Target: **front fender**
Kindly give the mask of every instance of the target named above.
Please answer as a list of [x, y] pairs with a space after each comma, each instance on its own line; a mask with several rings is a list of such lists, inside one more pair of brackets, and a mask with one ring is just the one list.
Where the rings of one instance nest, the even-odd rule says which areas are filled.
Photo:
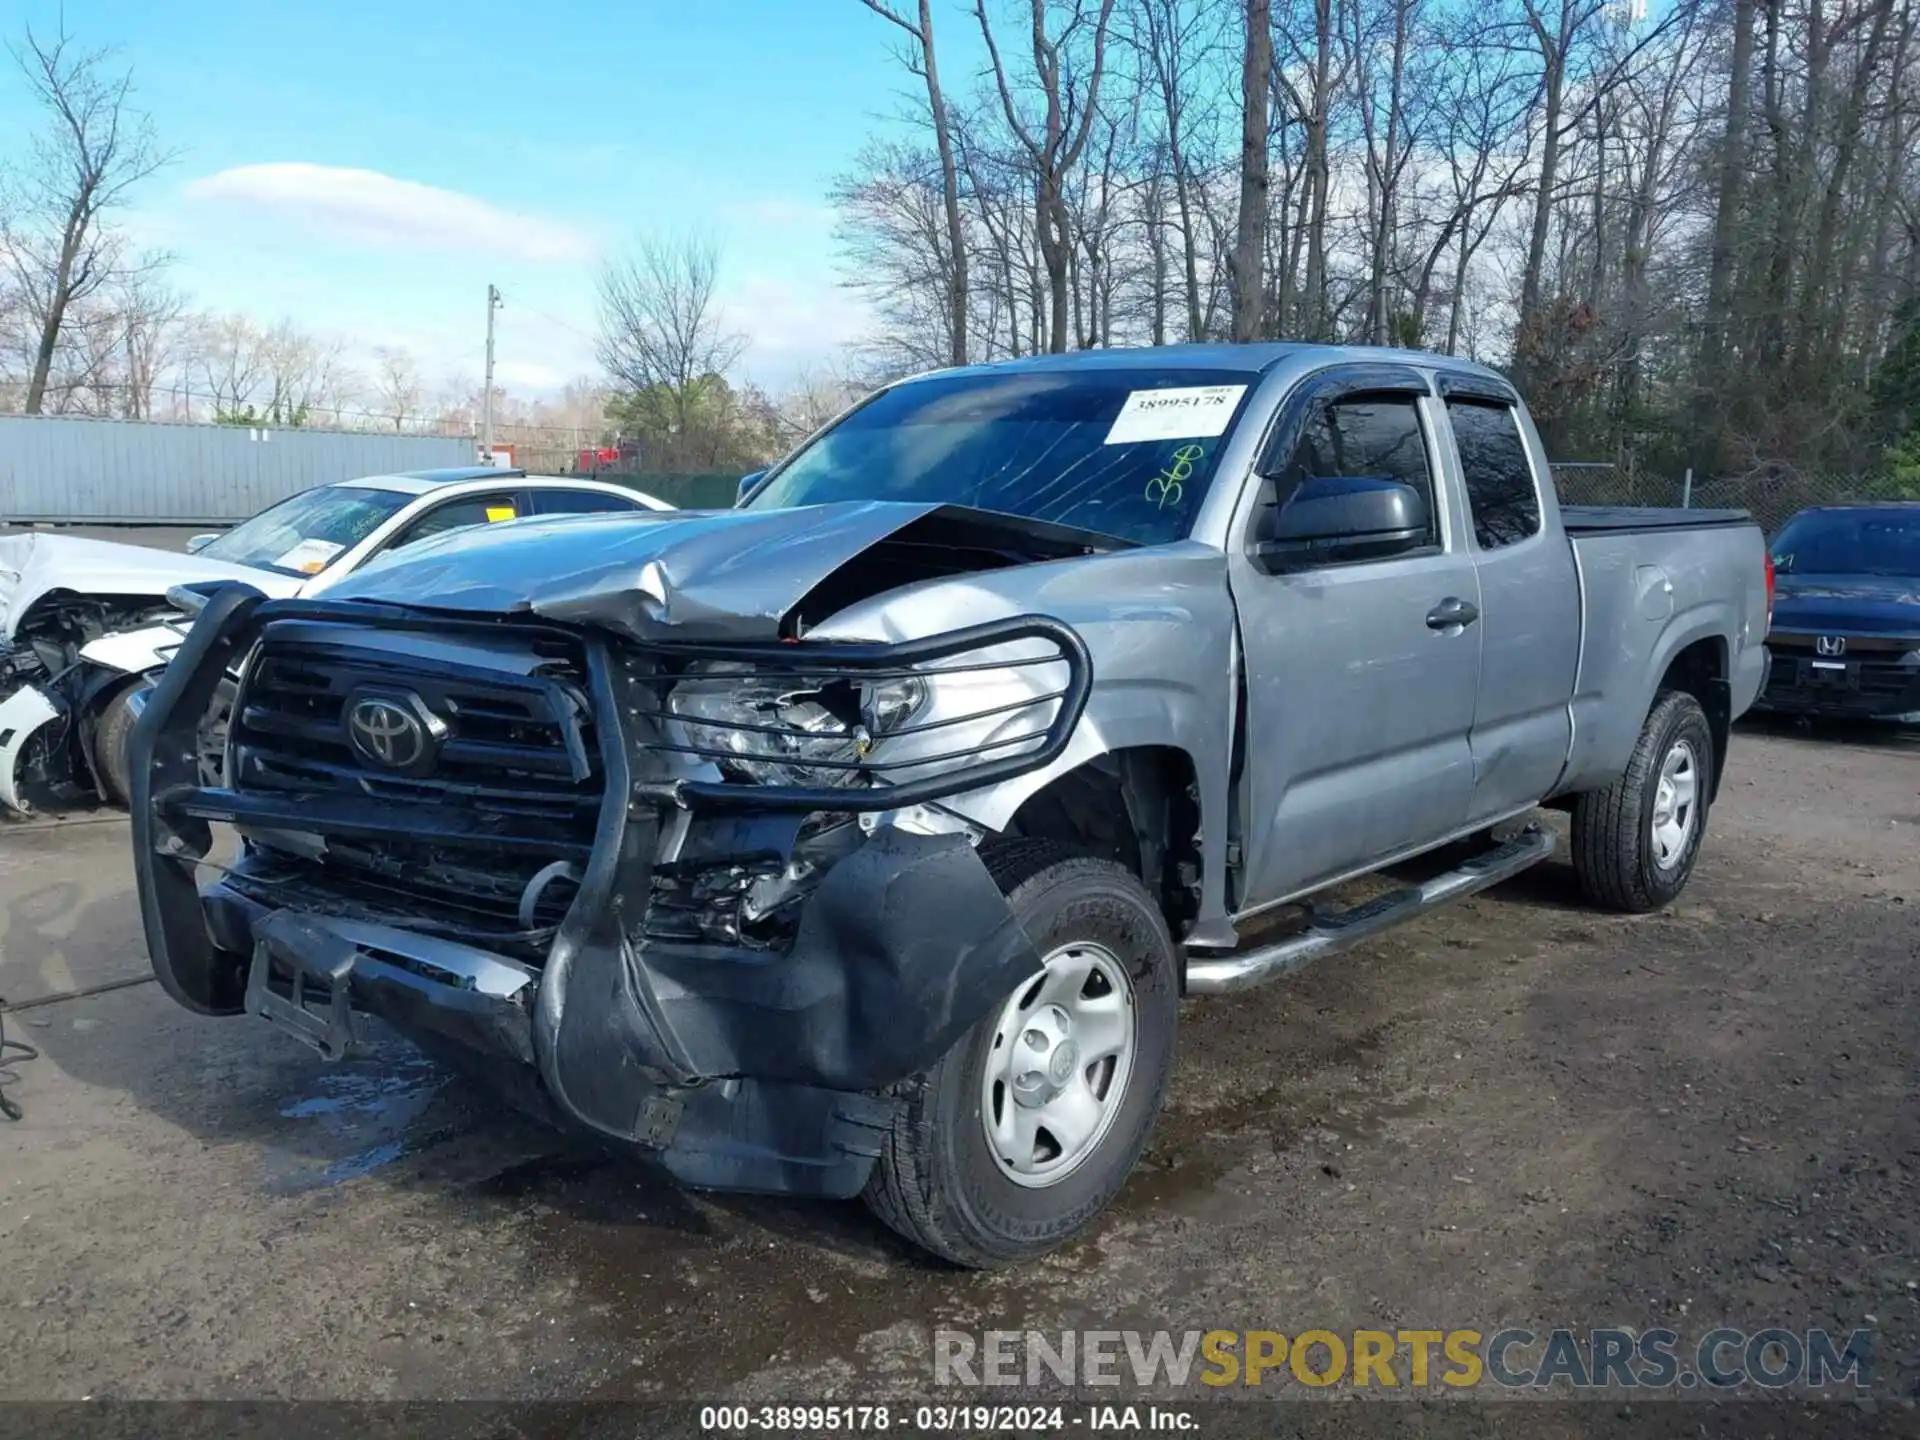
[[810, 633], [821, 638], [906, 640], [951, 629], [958, 616], [973, 621], [1034, 612], [1053, 616], [1076, 630], [1092, 659], [1092, 687], [1082, 716], [1064, 751], [1046, 767], [939, 801], [941, 806], [990, 831], [1004, 830], [1025, 801], [1062, 775], [1104, 754], [1135, 747], [1167, 747], [1187, 753], [1197, 777], [1201, 818], [1202, 886], [1196, 932], [1228, 937], [1225, 877], [1229, 824], [1230, 757], [1233, 753], [1239, 660], [1237, 622], [1221, 553], [1192, 541], [923, 583], [870, 599], [837, 614]]
[[0, 702], [0, 805], [24, 815], [31, 808], [22, 793], [19, 770], [29, 743], [38, 733], [64, 716], [67, 711], [46, 692], [33, 686], [23, 686]]

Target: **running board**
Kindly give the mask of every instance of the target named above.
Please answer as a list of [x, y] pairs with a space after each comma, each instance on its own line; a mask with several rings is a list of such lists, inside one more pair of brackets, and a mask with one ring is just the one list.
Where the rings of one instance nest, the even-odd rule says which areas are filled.
[[1408, 886], [1383, 894], [1349, 910], [1312, 917], [1305, 931], [1278, 943], [1228, 955], [1187, 960], [1186, 991], [1193, 995], [1229, 993], [1253, 987], [1300, 968], [1307, 962], [1351, 947], [1392, 926], [1411, 920], [1444, 904], [1497, 884], [1549, 857], [1555, 848], [1552, 833], [1541, 827], [1531, 827], [1515, 837], [1418, 886]]

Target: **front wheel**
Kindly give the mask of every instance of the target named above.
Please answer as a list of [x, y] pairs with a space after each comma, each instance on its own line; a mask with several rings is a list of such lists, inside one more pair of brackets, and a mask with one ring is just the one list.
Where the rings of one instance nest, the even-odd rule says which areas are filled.
[[1638, 914], [1658, 909], [1679, 895], [1691, 877], [1704, 833], [1715, 757], [1712, 731], [1703, 708], [1691, 694], [1672, 690], [1657, 697], [1623, 775], [1610, 787], [1578, 796], [1572, 814], [1572, 847], [1575, 870], [1586, 897], [1607, 908]]
[[135, 683], [122, 686], [101, 709], [95, 721], [93, 736], [93, 756], [104, 799], [114, 806], [124, 807], [129, 803], [131, 788], [128, 740], [137, 717], [133, 709], [133, 695], [143, 686]]
[[1174, 946], [1159, 910], [1134, 875], [1110, 861], [1080, 857], [1052, 842], [1014, 840], [982, 852], [1045, 966], [968, 1032], [931, 1069], [901, 1084], [905, 1102], [864, 1195], [871, 1210], [903, 1236], [957, 1265], [981, 1268], [1027, 1260], [1055, 1249], [1092, 1222], [1118, 1192], [1144, 1149], [1171, 1074], [1178, 1003], [1178, 971]]

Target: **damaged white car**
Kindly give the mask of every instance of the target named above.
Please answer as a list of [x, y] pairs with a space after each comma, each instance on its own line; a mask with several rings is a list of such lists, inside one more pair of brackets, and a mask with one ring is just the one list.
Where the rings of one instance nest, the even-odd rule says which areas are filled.
[[128, 794], [126, 742], [139, 699], [176, 651], [189, 622], [167, 599], [169, 589], [241, 580], [270, 597], [316, 596], [380, 556], [449, 530], [534, 516], [671, 509], [658, 499], [611, 483], [525, 475], [524, 471], [472, 467], [360, 478], [300, 492], [223, 534], [194, 537], [185, 553], [37, 531], [0, 536], [0, 807], [19, 813], [98, 800], [124, 805]]

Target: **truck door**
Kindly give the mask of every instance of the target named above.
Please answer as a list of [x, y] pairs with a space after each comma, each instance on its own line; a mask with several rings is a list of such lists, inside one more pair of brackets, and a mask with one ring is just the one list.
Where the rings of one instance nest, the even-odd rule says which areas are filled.
[[1444, 376], [1441, 383], [1459, 478], [1454, 488], [1466, 496], [1468, 532], [1480, 590], [1481, 665], [1479, 691], [1470, 740], [1475, 776], [1469, 819], [1488, 823], [1529, 807], [1548, 793], [1562, 772], [1571, 742], [1570, 702], [1576, 677], [1580, 637], [1579, 584], [1571, 548], [1557, 525], [1543, 523], [1551, 495], [1543, 496], [1544, 456], [1537, 465], [1516, 404], [1492, 387]]
[[[1473, 784], [1469, 741], [1480, 662], [1474, 567], [1435, 460], [1441, 416], [1423, 373], [1397, 364], [1343, 367], [1311, 377], [1286, 400], [1259, 467], [1259, 486], [1242, 542], [1230, 548], [1230, 570], [1242, 637], [1247, 708], [1241, 784], [1245, 878], [1239, 909], [1269, 904], [1410, 849], [1440, 841], [1463, 827]], [[1418, 492], [1424, 512], [1420, 533], [1391, 544], [1328, 544], [1307, 554], [1274, 554], [1293, 542], [1271, 540], [1303, 529], [1294, 506], [1341, 489], [1342, 479], [1367, 489], [1395, 481]]]

